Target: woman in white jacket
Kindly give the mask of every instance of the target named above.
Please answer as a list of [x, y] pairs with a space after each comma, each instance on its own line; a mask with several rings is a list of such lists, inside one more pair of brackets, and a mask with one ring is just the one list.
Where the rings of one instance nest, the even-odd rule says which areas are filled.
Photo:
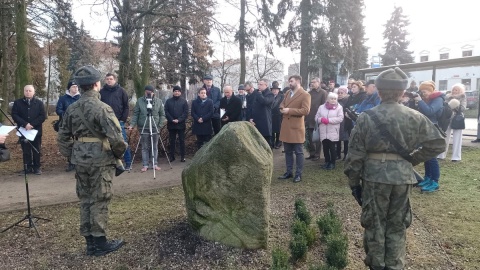
[[[463, 114], [466, 107], [465, 85], [458, 83], [453, 85], [451, 93], [446, 95], [445, 100], [449, 105], [455, 114]], [[461, 160], [462, 137], [463, 129], [452, 129], [450, 124], [446, 132], [446, 148], [444, 152], [437, 157], [440, 159], [445, 159], [449, 148], [450, 138], [453, 132], [452, 152], [452, 156], [451, 161], [456, 162]]]
[[339, 139], [340, 125], [344, 118], [342, 105], [338, 104], [338, 95], [332, 92], [328, 94], [326, 103], [320, 106], [316, 114], [315, 118], [319, 127], [320, 139], [322, 143], [325, 160], [325, 164], [321, 167], [327, 170], [331, 170], [335, 168], [336, 153], [335, 144]]

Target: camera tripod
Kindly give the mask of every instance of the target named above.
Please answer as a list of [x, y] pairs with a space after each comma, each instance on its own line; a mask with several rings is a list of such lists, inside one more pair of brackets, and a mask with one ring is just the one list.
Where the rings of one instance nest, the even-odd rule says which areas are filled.
[[[142, 135], [145, 134], [145, 127], [147, 123], [147, 121], [149, 122], [148, 135], [149, 133], [151, 151], [151, 155], [153, 171], [153, 178], [156, 179], [155, 161], [158, 163], [158, 152], [157, 155], [157, 160], [155, 160], [154, 135], [158, 134], [159, 138], [157, 139], [161, 142], [162, 148], [165, 154], [171, 170], [172, 168], [171, 163], [166, 150], [164, 146], [163, 142], [161, 138], [160, 133], [152, 115], [151, 103], [150, 102], [147, 106], [147, 118], [146, 118], [141, 131], [140, 133], [140, 137], [137, 144], [132, 160], [132, 165], [133, 165], [135, 158], [136, 153], [139, 147], [139, 145], [141, 141]], [[155, 134], [153, 131], [152, 124], [153, 122], [153, 126], [155, 129]], [[149, 107], [148, 105], [150, 105], [150, 109]]]
[[[31, 209], [29, 194], [29, 188], [27, 175], [28, 165], [25, 161], [25, 153], [23, 154], [24, 172], [24, 178], [26, 191], [27, 205], [27, 214], [23, 218], [1, 231], [1, 233], [5, 232], [10, 229], [16, 226], [26, 228], [33, 228], [38, 238], [41, 235], [39, 234], [35, 224], [38, 220], [51, 221], [50, 219], [39, 217], [32, 214]], [[17, 130], [23, 138], [26, 138], [23, 134], [19, 129], [0, 107], [1, 113], [7, 118], [12, 125], [16, 127]], [[39, 152], [32, 144], [28, 139], [24, 139], [22, 143], [29, 143], [33, 151]], [[26, 220], [28, 221], [28, 225], [20, 225]]]

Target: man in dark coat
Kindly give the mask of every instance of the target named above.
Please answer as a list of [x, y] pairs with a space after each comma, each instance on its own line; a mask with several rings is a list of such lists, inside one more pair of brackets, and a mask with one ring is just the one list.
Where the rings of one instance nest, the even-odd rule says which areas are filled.
[[180, 147], [181, 162], [185, 162], [185, 132], [186, 126], [185, 122], [188, 116], [188, 111], [189, 109], [187, 101], [181, 97], [182, 92], [180, 86], [173, 86], [173, 97], [167, 100], [165, 104], [165, 113], [167, 120], [167, 127], [169, 131], [170, 161], [175, 161], [175, 148], [177, 133]]
[[309, 159], [315, 161], [319, 159], [321, 150], [321, 142], [315, 142], [317, 143], [312, 142], [312, 137], [315, 126], [318, 126], [315, 119], [315, 116], [318, 110], [318, 108], [326, 102], [327, 95], [328, 93], [320, 87], [321, 81], [319, 78], [313, 78], [311, 82], [311, 90], [309, 93], [311, 97], [311, 106], [309, 114], [306, 117], [305, 125], [307, 129], [308, 138], [308, 146], [309, 156], [305, 159]]
[[219, 132], [221, 128], [220, 114], [219, 105], [220, 107], [221, 92], [219, 88], [214, 86], [213, 83], [213, 79], [212, 75], [206, 75], [203, 79], [204, 84], [203, 86], [207, 91], [207, 97], [213, 101], [214, 109], [214, 113], [212, 119], [212, 123], [214, 134], [215, 135]]
[[272, 84], [271, 90], [274, 96], [274, 100], [272, 104], [272, 145], [273, 145], [275, 149], [279, 149], [281, 147], [282, 143], [279, 139], [282, 119], [282, 115], [279, 108], [280, 104], [283, 100], [284, 96], [282, 92], [280, 92], [280, 88], [278, 82], [274, 81]]
[[[77, 101], [80, 97], [78, 86], [73, 80], [68, 83], [67, 88], [65, 95], [61, 96], [58, 101], [57, 104], [56, 108], [56, 112], [59, 117], [59, 123], [62, 119], [63, 115], [71, 104]], [[70, 160], [68, 160], [68, 164], [66, 169], [67, 173], [75, 169], [75, 165], [70, 162]]]
[[246, 115], [245, 120], [248, 121], [251, 119], [252, 111], [252, 107], [254, 102], [255, 96], [254, 94], [255, 90], [252, 83], [250, 82], [246, 82], [244, 85], [244, 86], [246, 93]]
[[12, 117], [18, 127], [22, 127], [28, 130], [36, 129], [38, 132], [34, 140], [29, 143], [24, 137], [20, 138], [23, 154], [23, 164], [26, 164], [26, 173], [34, 173], [38, 175], [42, 173], [40, 169], [41, 146], [42, 134], [42, 124], [47, 119], [43, 102], [35, 97], [35, 90], [33, 85], [26, 85], [24, 88], [24, 97], [14, 101], [12, 109]]
[[270, 146], [272, 147], [271, 141], [272, 129], [272, 120], [271, 107], [274, 100], [274, 96], [268, 87], [268, 81], [265, 79], [260, 79], [258, 83], [258, 90], [251, 94], [255, 96], [251, 108], [251, 113], [249, 121], [256, 126], [258, 130], [262, 135]]
[[206, 89], [202, 87], [198, 91], [198, 98], [192, 102], [191, 115], [193, 119], [192, 134], [196, 135], [197, 139], [197, 144], [198, 150], [207, 142], [211, 139], [212, 135], [212, 118], [214, 111], [213, 101], [207, 97]]
[[238, 93], [239, 93], [237, 97], [241, 100], [242, 105], [241, 114], [241, 121], [245, 121], [246, 119], [247, 104], [247, 100], [246, 97], [247, 97], [244, 85], [242, 85], [242, 84], [238, 86]]
[[[105, 103], [110, 106], [113, 110], [120, 124], [124, 141], [128, 142], [126, 133], [125, 128], [125, 124], [127, 120], [129, 113], [128, 95], [124, 88], [121, 87], [116, 81], [116, 75], [111, 73], [107, 73], [105, 77], [105, 84], [100, 91], [101, 101]], [[126, 164], [126, 168], [129, 169], [131, 166], [131, 152], [129, 146], [124, 155], [124, 159]]]
[[223, 116], [221, 117], [222, 127], [230, 122], [241, 121], [241, 117], [242, 103], [238, 97], [233, 94], [233, 90], [231, 86], [228, 85], [224, 87], [224, 96], [220, 102], [220, 110], [221, 114], [224, 112]]

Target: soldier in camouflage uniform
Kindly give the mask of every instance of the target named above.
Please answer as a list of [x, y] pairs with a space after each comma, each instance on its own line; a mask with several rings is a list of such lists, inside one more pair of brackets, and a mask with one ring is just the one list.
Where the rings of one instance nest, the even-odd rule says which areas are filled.
[[352, 194], [362, 207], [361, 224], [365, 229], [364, 236], [364, 248], [366, 253], [365, 264], [372, 269], [404, 269], [406, 250], [405, 246], [406, 236], [406, 229], [411, 224], [412, 216], [409, 198], [413, 185], [417, 182], [413, 173], [413, 166], [436, 156], [444, 150], [444, 135], [422, 114], [398, 103], [408, 83], [407, 76], [398, 68], [383, 71], [375, 81], [382, 103], [371, 110], [392, 136], [400, 145], [410, 153], [409, 161], [404, 159], [386, 136], [382, 136], [377, 124], [368, 113], [363, 113], [359, 116], [350, 138], [350, 148], [346, 160], [344, 173], [348, 176]]
[[101, 256], [118, 249], [124, 244], [122, 240], [107, 241], [106, 234], [108, 215], [108, 206], [112, 196], [112, 181], [115, 171], [116, 158], [121, 158], [125, 152], [126, 146], [121, 131], [120, 125], [111, 107], [100, 101], [100, 82], [101, 76], [100, 72], [90, 66], [85, 66], [74, 72], [74, 79], [83, 92], [81, 98], [76, 102], [69, 106], [62, 119], [57, 137], [57, 140], [61, 154], [71, 159], [72, 164], [76, 164], [76, 189], [77, 195], [80, 200], [80, 234], [85, 237], [87, 244], [87, 255]]

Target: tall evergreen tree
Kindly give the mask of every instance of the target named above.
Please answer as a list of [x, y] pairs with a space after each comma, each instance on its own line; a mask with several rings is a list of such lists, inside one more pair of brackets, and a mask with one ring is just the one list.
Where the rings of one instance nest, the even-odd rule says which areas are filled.
[[386, 39], [385, 48], [385, 54], [381, 55], [382, 63], [384, 65], [394, 65], [398, 62], [400, 64], [408, 63], [412, 63], [414, 59], [412, 55], [412, 51], [408, 51], [408, 47], [410, 43], [407, 39], [408, 32], [406, 28], [409, 24], [409, 20], [407, 19], [406, 15], [403, 15], [403, 9], [400, 7], [395, 7], [390, 19], [387, 22], [385, 26], [386, 28], [383, 34], [384, 39]]

